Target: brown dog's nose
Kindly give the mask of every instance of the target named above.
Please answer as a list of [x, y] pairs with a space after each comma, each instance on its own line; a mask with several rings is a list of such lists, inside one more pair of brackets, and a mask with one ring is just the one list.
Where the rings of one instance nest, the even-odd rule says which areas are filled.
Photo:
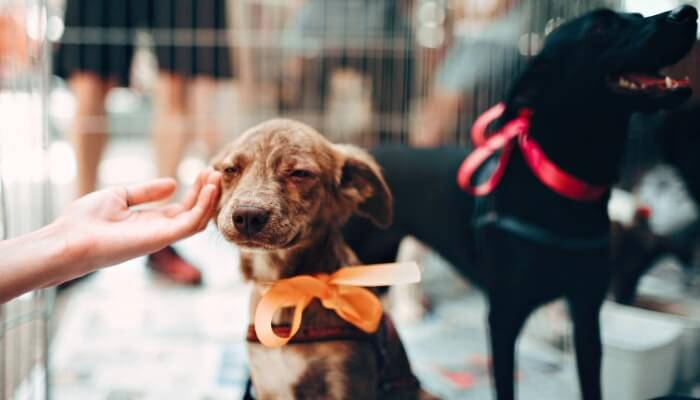
[[672, 10], [668, 15], [668, 19], [674, 22], [682, 22], [690, 20], [697, 20], [698, 16], [697, 10], [693, 7], [689, 5], [682, 5]]
[[241, 233], [247, 236], [251, 236], [261, 231], [268, 221], [269, 217], [269, 212], [260, 208], [244, 206], [236, 209], [233, 214], [233, 220], [235, 228]]

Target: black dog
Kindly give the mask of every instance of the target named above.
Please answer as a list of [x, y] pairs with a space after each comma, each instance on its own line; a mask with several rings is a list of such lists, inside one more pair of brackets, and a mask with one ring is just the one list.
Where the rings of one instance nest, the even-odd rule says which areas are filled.
[[[577, 201], [561, 196], [542, 184], [516, 146], [497, 189], [485, 197], [471, 197], [456, 185], [457, 172], [468, 152], [461, 148], [422, 149], [395, 146], [377, 148], [374, 154], [382, 167], [395, 199], [395, 223], [388, 231], [380, 231], [359, 220], [350, 220], [344, 236], [364, 263], [386, 262], [394, 259], [400, 240], [406, 235], [413, 235], [436, 250], [469, 278], [485, 288], [489, 303], [489, 323], [495, 387], [498, 399], [513, 399], [514, 351], [516, 339], [526, 319], [535, 308], [556, 298], [566, 297], [573, 321], [580, 386], [585, 399], [600, 399], [601, 342], [599, 328], [599, 310], [608, 289], [611, 269], [607, 237], [610, 227], [607, 211], [607, 193], [594, 201]], [[528, 135], [537, 141], [546, 155], [562, 170], [590, 184], [609, 186], [616, 182], [630, 114], [635, 111], [649, 112], [678, 105], [690, 96], [686, 82], [664, 79], [656, 71], [681, 59], [695, 41], [697, 12], [694, 7], [685, 6], [653, 17], [599, 10], [586, 14], [563, 25], [549, 35], [540, 54], [536, 56], [512, 88], [505, 102], [505, 111], [490, 127], [495, 131], [517, 117], [524, 108], [532, 111]]]

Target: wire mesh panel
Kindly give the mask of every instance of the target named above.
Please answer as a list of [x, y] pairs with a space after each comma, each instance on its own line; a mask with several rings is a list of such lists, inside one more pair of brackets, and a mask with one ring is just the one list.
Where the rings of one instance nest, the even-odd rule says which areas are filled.
[[407, 134], [411, 101], [415, 80], [415, 61], [413, 33], [413, 7], [410, 1], [316, 1], [294, 2], [243, 0], [233, 2], [233, 28], [231, 32], [241, 84], [248, 94], [247, 101], [264, 107], [257, 112], [261, 115], [286, 115], [308, 122], [335, 140], [370, 144], [374, 137], [400, 141]]
[[524, 63], [540, 49], [547, 34], [564, 20], [598, 7], [619, 7], [619, 1], [609, 0], [565, 1], [561, 0], [531, 1], [452, 1], [440, 0], [388, 1], [354, 0], [285, 2], [265, 0], [243, 0], [234, 2], [234, 28], [231, 32], [244, 85], [254, 88], [252, 101], [257, 104], [264, 94], [273, 98], [267, 105], [272, 108], [259, 113], [289, 115], [305, 120], [333, 139], [371, 145], [381, 141], [411, 141], [417, 144], [435, 145], [446, 142], [466, 143], [465, 134], [475, 116], [503, 97]]
[[[38, 228], [49, 221], [48, 204], [50, 200], [47, 182], [47, 105], [49, 60], [45, 39], [47, 22], [46, 5], [42, 0], [0, 1], [0, 120], [4, 122], [0, 134], [0, 226], [1, 238], [13, 237]], [[0, 399], [38, 399], [47, 397], [47, 364], [48, 330], [53, 300], [52, 291], [40, 291], [25, 295], [0, 307]]]
[[[160, 174], [181, 177], [182, 158], [191, 136], [202, 138], [209, 156], [228, 138], [263, 119], [282, 116], [304, 120], [333, 140], [369, 147], [381, 142], [407, 142], [428, 147], [446, 143], [468, 146], [468, 131], [475, 117], [504, 97], [525, 64], [541, 49], [548, 33], [564, 21], [596, 7], [627, 8], [623, 0], [203, 0], [0, 0], [17, 40], [0, 43], [2, 59], [0, 113], [13, 131], [0, 130], [0, 166], [3, 236], [13, 236], [39, 226], [49, 218], [47, 169], [53, 182], [71, 182], [75, 178], [113, 184]], [[52, 294], [40, 292], [27, 296], [0, 309], [0, 400], [24, 393], [37, 396], [42, 392], [26, 382], [42, 381], [42, 370], [33, 367], [46, 361], [46, 320], [52, 309]], [[150, 163], [123, 155], [120, 166], [104, 160], [101, 177], [87, 166], [96, 155], [84, 150], [94, 138], [101, 153], [108, 132], [138, 137], [153, 135], [158, 161], [157, 173]], [[561, 339], [565, 313], [555, 306], [538, 319], [531, 332], [551, 343]], [[71, 171], [65, 158], [52, 165], [52, 146], [48, 146], [47, 131], [53, 139], [72, 138], [75, 161]], [[54, 74], [50, 107], [47, 112], [48, 69]], [[53, 42], [51, 51], [42, 39], [45, 35]], [[48, 62], [48, 52], [54, 54], [53, 65]]]

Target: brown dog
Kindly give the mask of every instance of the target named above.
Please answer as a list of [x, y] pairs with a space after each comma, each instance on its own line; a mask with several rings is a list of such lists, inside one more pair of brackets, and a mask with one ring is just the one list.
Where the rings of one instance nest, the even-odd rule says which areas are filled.
[[[352, 214], [364, 216], [383, 228], [392, 221], [392, 197], [376, 163], [368, 153], [353, 146], [332, 144], [313, 129], [298, 122], [287, 120], [272, 120], [249, 129], [216, 157], [213, 162], [215, 168], [222, 173], [222, 194], [215, 221], [223, 236], [240, 247], [242, 274], [257, 284], [251, 295], [251, 319], [261, 295], [261, 288], [273, 281], [302, 274], [332, 273], [343, 266], [359, 264], [359, 260], [344, 242], [340, 228]], [[410, 399], [419, 397], [420, 389], [411, 371], [404, 349], [389, 320], [385, 317], [378, 332], [372, 335], [362, 333], [314, 300], [305, 310], [301, 330], [290, 343], [280, 348], [265, 348], [250, 332], [248, 351], [253, 385], [258, 399]], [[282, 311], [273, 322], [282, 326], [291, 322], [291, 313]]]

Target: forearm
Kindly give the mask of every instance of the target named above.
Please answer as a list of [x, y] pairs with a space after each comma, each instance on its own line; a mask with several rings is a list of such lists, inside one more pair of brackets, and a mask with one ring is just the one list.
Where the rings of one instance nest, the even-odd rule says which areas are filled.
[[37, 231], [12, 239], [0, 242], [0, 304], [29, 291], [57, 284], [78, 275], [80, 270], [81, 257], [69, 243], [67, 239], [68, 232], [62, 231], [60, 222], [55, 222]]

